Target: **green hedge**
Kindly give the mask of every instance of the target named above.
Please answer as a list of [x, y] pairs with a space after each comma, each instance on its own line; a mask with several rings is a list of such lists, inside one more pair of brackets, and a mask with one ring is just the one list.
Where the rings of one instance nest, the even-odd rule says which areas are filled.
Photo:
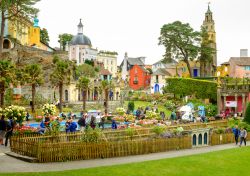
[[166, 79], [167, 85], [164, 89], [165, 92], [172, 93], [176, 95], [186, 96], [191, 95], [195, 95], [196, 97], [197, 98], [204, 99], [208, 98], [214, 100], [218, 99], [217, 98], [217, 83], [212, 81], [200, 80], [188, 78], [168, 78]]

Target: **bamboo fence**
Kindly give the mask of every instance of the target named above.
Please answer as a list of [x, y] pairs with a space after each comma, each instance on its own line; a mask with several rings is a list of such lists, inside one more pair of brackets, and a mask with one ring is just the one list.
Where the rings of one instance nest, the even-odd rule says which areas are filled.
[[[142, 128], [137, 130], [133, 138], [127, 135], [125, 130], [103, 131], [101, 140], [97, 142], [87, 142], [83, 141], [83, 137], [84, 133], [62, 133], [56, 136], [41, 135], [37, 134], [15, 135], [11, 138], [11, 151], [23, 155], [36, 158], [38, 162], [53, 162], [73, 160], [118, 157], [124, 156], [144, 154], [174, 150], [192, 148], [191, 135], [176, 136], [171, 138], [160, 138], [155, 136], [151, 128]], [[232, 134], [222, 134], [222, 138], [220, 134], [213, 133], [210, 137], [210, 145], [215, 145], [233, 142], [233, 138]], [[181, 127], [187, 130], [190, 130], [196, 128], [219, 127], [227, 126], [227, 121], [217, 121], [215, 122], [211, 122], [207, 124], [189, 124]], [[170, 130], [178, 126], [171, 127], [167, 129]]]

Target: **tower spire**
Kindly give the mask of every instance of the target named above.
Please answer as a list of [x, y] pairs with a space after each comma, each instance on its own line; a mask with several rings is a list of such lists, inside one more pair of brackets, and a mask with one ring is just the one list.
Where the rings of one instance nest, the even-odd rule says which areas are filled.
[[83, 19], [80, 19], [80, 21], [78, 25], [78, 34], [82, 34], [83, 32], [83, 25], [81, 20]]
[[211, 13], [210, 6], [211, 2], [208, 2], [208, 8], [207, 13]]

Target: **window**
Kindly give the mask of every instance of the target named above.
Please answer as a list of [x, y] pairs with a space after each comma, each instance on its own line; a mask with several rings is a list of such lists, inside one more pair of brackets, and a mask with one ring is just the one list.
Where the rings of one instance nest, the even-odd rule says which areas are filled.
[[135, 68], [135, 74], [137, 74], [137, 68]]
[[202, 145], [202, 136], [203, 135], [199, 134], [198, 139], [198, 144], [201, 145]]
[[196, 146], [196, 135], [194, 133], [193, 138], [193, 146]]
[[205, 133], [204, 136], [204, 144], [207, 145], [207, 133]]
[[159, 78], [157, 74], [156, 77], [156, 83], [158, 83], [159, 79], [158, 81]]
[[110, 62], [111, 66], [113, 63], [112, 59]]
[[245, 66], [245, 70], [250, 71], [250, 66]]
[[138, 77], [136, 76], [135, 75], [133, 83], [136, 84], [138, 84]]

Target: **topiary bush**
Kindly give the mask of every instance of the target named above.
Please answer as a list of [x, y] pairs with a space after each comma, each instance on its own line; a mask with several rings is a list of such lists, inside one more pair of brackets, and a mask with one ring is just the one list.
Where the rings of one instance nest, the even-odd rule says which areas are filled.
[[244, 122], [248, 123], [249, 125], [250, 123], [250, 103], [248, 103], [247, 108], [245, 113]]
[[133, 112], [135, 107], [134, 101], [129, 101], [128, 104], [128, 110], [131, 112]]

